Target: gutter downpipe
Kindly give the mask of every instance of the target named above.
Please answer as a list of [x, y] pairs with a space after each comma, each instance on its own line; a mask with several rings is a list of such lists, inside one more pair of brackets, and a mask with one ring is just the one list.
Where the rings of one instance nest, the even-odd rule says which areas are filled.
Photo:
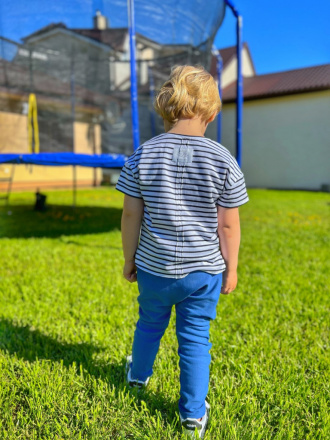
[[236, 26], [237, 42], [236, 46], [237, 56], [237, 71], [236, 110], [236, 159], [240, 168], [242, 163], [242, 133], [243, 111], [243, 88], [242, 65], [242, 24], [243, 20], [242, 17], [237, 9], [234, 5], [231, 0], [225, 0], [225, 2], [230, 8], [237, 19]]
[[134, 151], [137, 149], [140, 143], [139, 123], [138, 102], [137, 82], [136, 65], [136, 44], [135, 27], [134, 4], [134, 0], [127, 0], [128, 14], [129, 35], [130, 51], [130, 62], [131, 84], [131, 111], [132, 125], [133, 147]]

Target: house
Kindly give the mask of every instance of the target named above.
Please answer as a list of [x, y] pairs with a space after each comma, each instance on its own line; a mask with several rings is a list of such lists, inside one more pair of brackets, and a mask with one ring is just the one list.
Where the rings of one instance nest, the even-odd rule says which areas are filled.
[[[13, 60], [15, 65], [24, 67], [32, 72], [32, 78], [29, 85], [32, 92], [34, 88], [33, 72], [43, 73], [71, 85], [71, 98], [74, 102], [76, 87], [82, 87], [95, 93], [113, 97], [113, 100], [109, 99], [107, 105], [102, 107], [102, 116], [99, 121], [101, 125], [101, 150], [105, 153], [119, 153], [130, 154], [132, 150], [130, 88], [130, 70], [129, 33], [127, 28], [111, 28], [106, 17], [97, 12], [93, 21], [94, 27], [90, 29], [68, 28], [64, 23], [52, 23], [27, 36], [22, 39], [24, 43], [18, 50]], [[151, 108], [149, 93], [149, 68], [155, 64], [155, 60], [164, 60], [169, 66], [182, 52], [186, 57], [188, 49], [186, 45], [172, 45], [164, 46], [137, 33], [136, 38], [138, 83], [139, 87], [147, 86], [148, 94], [141, 93], [139, 97], [139, 109], [141, 115], [149, 114]], [[140, 121], [142, 142], [152, 135], [150, 123], [150, 118], [141, 117]]]
[[[41, 151], [67, 151], [97, 153], [132, 153], [130, 97], [129, 37], [127, 28], [111, 28], [106, 18], [97, 12], [91, 29], [68, 28], [64, 23], [52, 23], [23, 38], [23, 44], [16, 44], [12, 60], [0, 59], [0, 125], [4, 128], [0, 137], [0, 152], [28, 152], [27, 111], [29, 93], [37, 95]], [[265, 75], [257, 74], [248, 44], [243, 43], [242, 66], [244, 80], [243, 149], [242, 167], [248, 187], [310, 189], [318, 190], [329, 185], [329, 146], [326, 119], [329, 109], [329, 65]], [[140, 135], [141, 142], [163, 131], [162, 121], [153, 113], [151, 79], [158, 86], [167, 78], [171, 67], [176, 64], [206, 64], [216, 79], [216, 56], [185, 45], [162, 45], [137, 33], [138, 83]], [[235, 122], [236, 46], [219, 50], [223, 60], [222, 85], [223, 92], [222, 129], [222, 142], [235, 156]], [[19, 166], [16, 171], [14, 187], [61, 186], [71, 185], [72, 170], [52, 167], [34, 167], [32, 174], [29, 167]], [[78, 167], [78, 185], [89, 185], [105, 179], [115, 182], [114, 172], [89, 170]], [[208, 126], [206, 135], [216, 141], [216, 122]]]
[[[61, 79], [70, 78], [73, 74], [75, 83], [101, 93], [108, 93], [112, 91], [128, 90], [130, 86], [130, 59], [129, 36], [128, 28], [110, 28], [107, 19], [98, 10], [93, 20], [94, 27], [90, 29], [69, 28], [63, 23], [52, 23], [23, 38], [24, 44], [13, 61], [18, 64], [28, 64], [32, 58], [33, 69], [42, 72], [49, 72]], [[153, 65], [155, 59], [170, 56], [186, 51], [188, 46], [180, 45], [172, 45], [164, 46], [138, 33], [136, 33], [136, 55], [138, 66], [139, 86], [148, 83], [148, 67]]]
[[[22, 38], [23, 45], [1, 37], [5, 45], [10, 46], [8, 52], [14, 55], [8, 59], [0, 59], [0, 72], [1, 102], [0, 123], [3, 128], [0, 138], [0, 152], [29, 153], [27, 112], [29, 96], [33, 92], [37, 97], [40, 151], [68, 151], [92, 153], [119, 153], [131, 154], [132, 148], [130, 101], [130, 89], [129, 34], [127, 28], [110, 28], [107, 18], [97, 13], [93, 21], [93, 29], [68, 28], [64, 23], [52, 23]], [[197, 61], [200, 52], [185, 45], [170, 45], [164, 46], [137, 33], [136, 37], [138, 68], [140, 130], [142, 142], [152, 135], [150, 119], [152, 109], [149, 84], [149, 68], [155, 67], [156, 62], [163, 75], [175, 63], [179, 63], [186, 59]], [[14, 188], [21, 188], [31, 186], [71, 186], [72, 169], [68, 168], [19, 166], [15, 172]], [[87, 185], [100, 182], [105, 177], [106, 171], [98, 171], [78, 167], [77, 185]], [[2, 166], [3, 173], [9, 175], [11, 166]], [[158, 131], [163, 129], [158, 120]], [[143, 92], [143, 86], [148, 91]]]
[[[243, 143], [242, 168], [248, 188], [300, 189], [305, 190], [330, 190], [330, 136], [328, 124], [330, 109], [330, 64], [261, 75], [257, 75], [253, 68], [247, 45], [245, 45], [245, 67], [243, 51], [243, 93], [244, 99], [243, 122]], [[236, 116], [236, 78], [234, 66], [236, 62], [235, 47], [220, 50], [225, 62], [223, 91], [222, 130], [222, 142], [235, 156], [236, 150], [235, 138]], [[206, 135], [216, 140], [216, 124], [211, 124], [208, 129]], [[232, 82], [226, 75], [231, 68]]]

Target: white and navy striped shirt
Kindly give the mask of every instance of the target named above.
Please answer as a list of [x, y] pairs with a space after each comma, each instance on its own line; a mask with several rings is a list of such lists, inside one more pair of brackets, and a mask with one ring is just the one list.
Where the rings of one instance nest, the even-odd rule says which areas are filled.
[[240, 206], [249, 201], [243, 174], [236, 160], [224, 146], [205, 137], [165, 133], [144, 142], [128, 159], [121, 172], [116, 189], [132, 197], [142, 198], [144, 202], [144, 210], [139, 243], [135, 256], [136, 267], [161, 277], [182, 278], [192, 271], [203, 271], [214, 274], [223, 272], [226, 266], [219, 247], [217, 205], [230, 208]]

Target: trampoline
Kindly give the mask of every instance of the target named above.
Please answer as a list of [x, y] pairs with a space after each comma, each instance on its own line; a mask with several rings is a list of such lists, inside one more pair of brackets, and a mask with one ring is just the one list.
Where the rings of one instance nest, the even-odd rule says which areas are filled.
[[[211, 61], [213, 40], [224, 18], [227, 5], [237, 17], [238, 80], [237, 85], [237, 159], [240, 164], [241, 148], [242, 91], [241, 86], [241, 24], [240, 15], [231, 1], [227, 0], [204, 2], [197, 0], [167, 0], [166, 5], [154, 0], [117, 0], [71, 1], [57, 0], [56, 5], [37, 0], [33, 0], [28, 6], [21, 0], [0, 3], [0, 132], [15, 136], [15, 121], [20, 121], [16, 134], [22, 132], [22, 117], [26, 119], [27, 138], [21, 141], [15, 138], [0, 139], [0, 164], [26, 164], [56, 166], [77, 166], [107, 169], [122, 167], [129, 156], [139, 144], [163, 131], [162, 121], [154, 112], [152, 104], [155, 90], [164, 82], [174, 64], [201, 64], [209, 71]], [[80, 150], [78, 129], [83, 129], [92, 135], [89, 155]], [[99, 144], [95, 144], [95, 130], [100, 133]], [[221, 121], [219, 115], [218, 125], [220, 137]], [[222, 71], [218, 68], [219, 84]], [[217, 66], [222, 66], [220, 57]]]

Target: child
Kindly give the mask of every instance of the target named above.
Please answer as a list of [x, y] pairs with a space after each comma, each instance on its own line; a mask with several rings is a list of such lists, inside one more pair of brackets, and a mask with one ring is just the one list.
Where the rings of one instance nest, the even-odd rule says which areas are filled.
[[148, 383], [161, 339], [168, 325], [172, 306], [176, 306], [176, 331], [179, 345], [180, 385], [179, 413], [183, 429], [193, 439], [197, 428], [199, 438], [204, 438], [210, 405], [205, 400], [208, 391], [210, 355], [209, 329], [210, 323], [216, 316], [216, 308], [220, 293], [228, 294], [236, 288], [240, 229], [238, 207], [249, 200], [246, 189], [244, 177], [234, 157], [220, 144], [204, 137], [207, 126], [221, 110], [221, 104], [217, 86], [212, 76], [199, 66], [178, 66], [172, 70], [169, 80], [165, 82], [156, 98], [155, 108], [164, 120], [165, 133], [151, 139], [140, 146], [128, 160], [122, 170], [116, 188], [125, 194], [121, 228], [125, 263], [122, 275], [130, 282], [138, 282], [139, 320], [136, 325], [132, 353], [128, 358], [127, 381], [134, 386], [144, 386]]

